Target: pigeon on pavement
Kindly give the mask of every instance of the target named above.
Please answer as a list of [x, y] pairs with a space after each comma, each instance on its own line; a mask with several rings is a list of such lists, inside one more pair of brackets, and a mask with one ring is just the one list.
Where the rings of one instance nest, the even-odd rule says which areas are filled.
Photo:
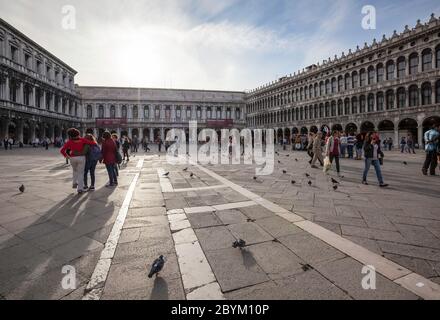
[[25, 189], [24, 185], [21, 185], [19, 188], [19, 190], [22, 194], [25, 190]]
[[149, 278], [152, 278], [155, 273], [157, 275], [163, 268], [165, 263], [163, 255], [160, 256], [160, 257], [153, 262], [150, 272], [148, 275]]
[[241, 248], [245, 247], [246, 243], [244, 240], [240, 239], [238, 240], [236, 240], [232, 245], [233, 248], [237, 248], [237, 247], [241, 249]]

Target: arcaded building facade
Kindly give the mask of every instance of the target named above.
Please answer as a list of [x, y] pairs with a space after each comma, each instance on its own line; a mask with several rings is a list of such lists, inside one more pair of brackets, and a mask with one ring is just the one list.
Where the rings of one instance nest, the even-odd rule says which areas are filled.
[[432, 15], [427, 23], [418, 22], [411, 30], [407, 25], [402, 33], [395, 32], [391, 37], [373, 41], [369, 46], [366, 42], [363, 47], [325, 61], [321, 64], [313, 65], [294, 75], [282, 78], [277, 81], [253, 90], [246, 95], [248, 125], [252, 128], [275, 128], [277, 139], [299, 133], [306, 134], [311, 131], [336, 129], [348, 132], [364, 132], [377, 129], [383, 138], [391, 137], [396, 142], [400, 137], [411, 133], [421, 146], [424, 132], [433, 122], [440, 122], [440, 20]]
[[8, 136], [24, 143], [29, 143], [35, 138], [47, 137], [52, 138], [60, 136], [68, 127], [79, 126], [81, 122], [80, 105], [74, 82], [76, 71], [59, 59], [4, 21], [0, 19], [0, 139]]
[[156, 141], [160, 138], [165, 141], [167, 131], [173, 128], [186, 130], [188, 136], [189, 121], [197, 121], [198, 130], [208, 127], [219, 130], [225, 128], [234, 128], [241, 129], [245, 127], [245, 115], [244, 92], [238, 92], [171, 89], [125, 88], [104, 87], [79, 87], [83, 110], [85, 117], [82, 122], [82, 130], [92, 129], [100, 136], [104, 130], [118, 133], [119, 136], [137, 137], [141, 140]]

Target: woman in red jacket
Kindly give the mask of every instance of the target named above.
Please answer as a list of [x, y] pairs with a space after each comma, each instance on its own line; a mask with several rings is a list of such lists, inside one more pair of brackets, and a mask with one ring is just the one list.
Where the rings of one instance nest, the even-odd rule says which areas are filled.
[[104, 140], [101, 147], [103, 159], [102, 160], [106, 166], [109, 178], [109, 184], [105, 186], [110, 187], [117, 186], [118, 184], [116, 172], [116, 168], [117, 162], [116, 155], [117, 149], [116, 144], [112, 138], [110, 132], [106, 131], [103, 135]]
[[[60, 151], [65, 158], [70, 160], [73, 172], [73, 188], [76, 188], [78, 193], [80, 194], [84, 192], [84, 171], [86, 160], [84, 155], [88, 153], [89, 145], [93, 143], [86, 139], [80, 137], [80, 132], [76, 129], [72, 128], [67, 131], [69, 139], [64, 145]], [[69, 152], [67, 153], [67, 149]]]

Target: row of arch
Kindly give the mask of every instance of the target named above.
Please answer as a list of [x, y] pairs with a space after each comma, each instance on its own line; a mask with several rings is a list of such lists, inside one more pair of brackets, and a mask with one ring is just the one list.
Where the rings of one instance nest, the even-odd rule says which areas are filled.
[[391, 89], [384, 92], [380, 91], [375, 94], [371, 93], [367, 95], [353, 96], [355, 97], [336, 100], [329, 102], [307, 106], [286, 109], [248, 117], [252, 126], [256, 126], [297, 121], [319, 119], [354, 114], [362, 114], [370, 112], [378, 112], [397, 108], [400, 109], [407, 107], [427, 106], [436, 103], [440, 103], [440, 79], [435, 84], [435, 90], [433, 90], [431, 83], [427, 82], [423, 83], [420, 88], [416, 85], [412, 85], [407, 88], [401, 86], [395, 90]]
[[435, 61], [433, 61], [433, 50], [430, 48], [423, 49], [420, 54], [416, 52], [411, 53], [408, 58], [401, 56], [395, 60], [389, 60], [385, 63], [381, 63], [347, 73], [332, 78], [294, 89], [269, 97], [257, 99], [248, 104], [248, 109], [250, 113], [265, 110], [270, 108], [283, 106], [291, 103], [304, 101], [325, 96], [330, 94], [341, 93], [348, 90], [378, 83], [388, 80], [392, 80], [421, 72], [425, 72], [433, 69], [433, 67], [440, 68], [440, 45], [435, 48]]

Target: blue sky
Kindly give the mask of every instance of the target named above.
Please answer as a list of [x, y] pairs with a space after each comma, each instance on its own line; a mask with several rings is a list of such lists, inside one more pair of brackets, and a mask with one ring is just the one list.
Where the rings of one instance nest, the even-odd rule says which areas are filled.
[[[77, 70], [76, 82], [81, 85], [97, 85], [231, 90], [246, 90], [254, 88], [334, 55], [363, 44], [372, 42], [373, 38], [381, 39], [383, 34], [390, 36], [395, 29], [400, 32], [407, 23], [412, 28], [418, 19], [427, 21], [431, 13], [440, 14], [440, 1], [426, 0], [409, 1], [405, 0], [372, 1], [338, 0], [329, 1], [307, 0], [159, 0], [155, 1], [129, 0], [37, 0], [0, 0], [0, 16]], [[364, 5], [374, 5], [377, 15], [377, 30], [365, 30], [360, 26], [363, 16], [361, 10]], [[71, 30], [62, 29], [63, 5], [73, 5], [76, 12], [76, 28]]]

